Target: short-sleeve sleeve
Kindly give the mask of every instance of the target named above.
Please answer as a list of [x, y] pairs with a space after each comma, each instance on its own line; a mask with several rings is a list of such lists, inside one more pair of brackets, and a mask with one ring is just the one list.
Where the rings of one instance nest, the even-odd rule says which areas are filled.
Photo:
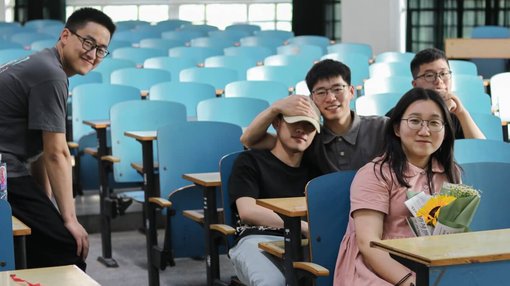
[[29, 107], [28, 125], [29, 129], [64, 133], [66, 130], [66, 104], [68, 88], [67, 87], [67, 82], [55, 80], [53, 81], [47, 81], [31, 88], [29, 99]]
[[233, 166], [232, 173], [229, 179], [229, 191], [231, 203], [235, 205], [236, 200], [241, 197], [247, 197], [258, 198], [260, 189], [259, 185], [260, 179], [260, 172], [257, 167], [255, 160], [250, 156], [249, 156], [248, 152], [242, 152], [236, 160]]
[[380, 175], [376, 175], [376, 172], [379, 173], [379, 165], [375, 165], [372, 161], [361, 168], [358, 171], [351, 185], [351, 213], [360, 209], [369, 209], [381, 212], [385, 214], [389, 214], [390, 200], [390, 193], [387, 185]]

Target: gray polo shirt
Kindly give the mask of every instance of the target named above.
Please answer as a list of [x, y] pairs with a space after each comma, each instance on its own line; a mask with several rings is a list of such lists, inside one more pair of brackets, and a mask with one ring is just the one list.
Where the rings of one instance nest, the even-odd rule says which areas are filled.
[[359, 116], [353, 111], [350, 112], [353, 119], [351, 128], [346, 135], [340, 136], [335, 134], [325, 126], [321, 127], [321, 132], [315, 136], [314, 140], [305, 153], [305, 160], [323, 174], [341, 170], [356, 170], [360, 168], [377, 156], [382, 150], [384, 138], [384, 132], [388, 118], [377, 116]]

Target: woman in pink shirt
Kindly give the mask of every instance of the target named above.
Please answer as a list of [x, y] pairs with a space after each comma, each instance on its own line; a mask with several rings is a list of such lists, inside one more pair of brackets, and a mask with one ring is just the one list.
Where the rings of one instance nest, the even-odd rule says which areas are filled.
[[415, 274], [391, 257], [387, 252], [370, 247], [369, 242], [376, 240], [409, 237], [413, 235], [405, 219], [411, 215], [405, 206], [406, 191], [424, 192], [434, 194], [439, 192], [444, 182], [460, 183], [460, 171], [453, 158], [454, 134], [448, 110], [438, 92], [414, 87], [404, 95], [397, 104], [385, 132], [385, 146], [383, 155], [362, 167], [357, 173], [351, 186], [351, 207], [350, 220], [339, 251], [334, 280], [334, 286], [364, 286], [415, 285]]

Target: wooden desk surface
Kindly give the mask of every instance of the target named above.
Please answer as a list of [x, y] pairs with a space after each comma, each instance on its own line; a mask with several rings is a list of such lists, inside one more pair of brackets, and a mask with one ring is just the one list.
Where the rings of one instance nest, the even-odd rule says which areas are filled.
[[461, 38], [459, 39], [445, 39], [445, 53], [447, 57], [453, 59], [458, 58], [462, 59], [473, 58], [510, 58], [510, 39], [481, 39]]
[[101, 129], [107, 128], [109, 127], [111, 123], [110, 120], [84, 120], [83, 123], [92, 127], [92, 128]]
[[290, 197], [288, 198], [283, 198], [261, 199], [257, 199], [256, 202], [257, 204], [289, 217], [299, 217], [307, 215], [307, 206], [305, 197]]
[[157, 131], [127, 131], [123, 133], [125, 134], [124, 135], [128, 137], [134, 138], [141, 141], [153, 141], [157, 139]]
[[10, 274], [15, 274], [17, 278], [20, 278], [34, 284], [38, 283], [42, 286], [55, 286], [59, 285], [74, 286], [93, 286], [101, 285], [73, 264], [67, 266], [51, 267], [20, 270], [8, 271], [0, 272], [0, 285], [4, 285], [8, 286], [13, 285], [26, 285], [24, 284], [19, 284], [15, 282], [10, 278]]
[[12, 215], [12, 220], [13, 236], [21, 236], [30, 235], [31, 233], [31, 229], [17, 218], [13, 216]]
[[201, 186], [208, 187], [216, 187], [221, 186], [221, 180], [220, 173], [218, 172], [211, 172], [209, 173], [199, 173], [183, 174], [182, 177], [183, 178], [196, 184]]
[[446, 235], [442, 235], [389, 240], [372, 241], [370, 246], [382, 249], [402, 257], [418, 262], [427, 266], [442, 266], [506, 260], [510, 260], [510, 229], [473, 232]]

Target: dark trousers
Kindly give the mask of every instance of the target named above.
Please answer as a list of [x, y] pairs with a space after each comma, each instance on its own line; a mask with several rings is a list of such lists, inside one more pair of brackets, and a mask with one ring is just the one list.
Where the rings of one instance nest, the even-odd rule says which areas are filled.
[[27, 268], [33, 268], [55, 266], [74, 264], [85, 271], [86, 264], [82, 257], [76, 255], [77, 249], [76, 242], [74, 238], [64, 225], [63, 220], [58, 210], [44, 192], [42, 188], [39, 187], [31, 176], [8, 178], [8, 200], [11, 205], [13, 215], [15, 216], [31, 228], [31, 235], [26, 237], [27, 257]]

